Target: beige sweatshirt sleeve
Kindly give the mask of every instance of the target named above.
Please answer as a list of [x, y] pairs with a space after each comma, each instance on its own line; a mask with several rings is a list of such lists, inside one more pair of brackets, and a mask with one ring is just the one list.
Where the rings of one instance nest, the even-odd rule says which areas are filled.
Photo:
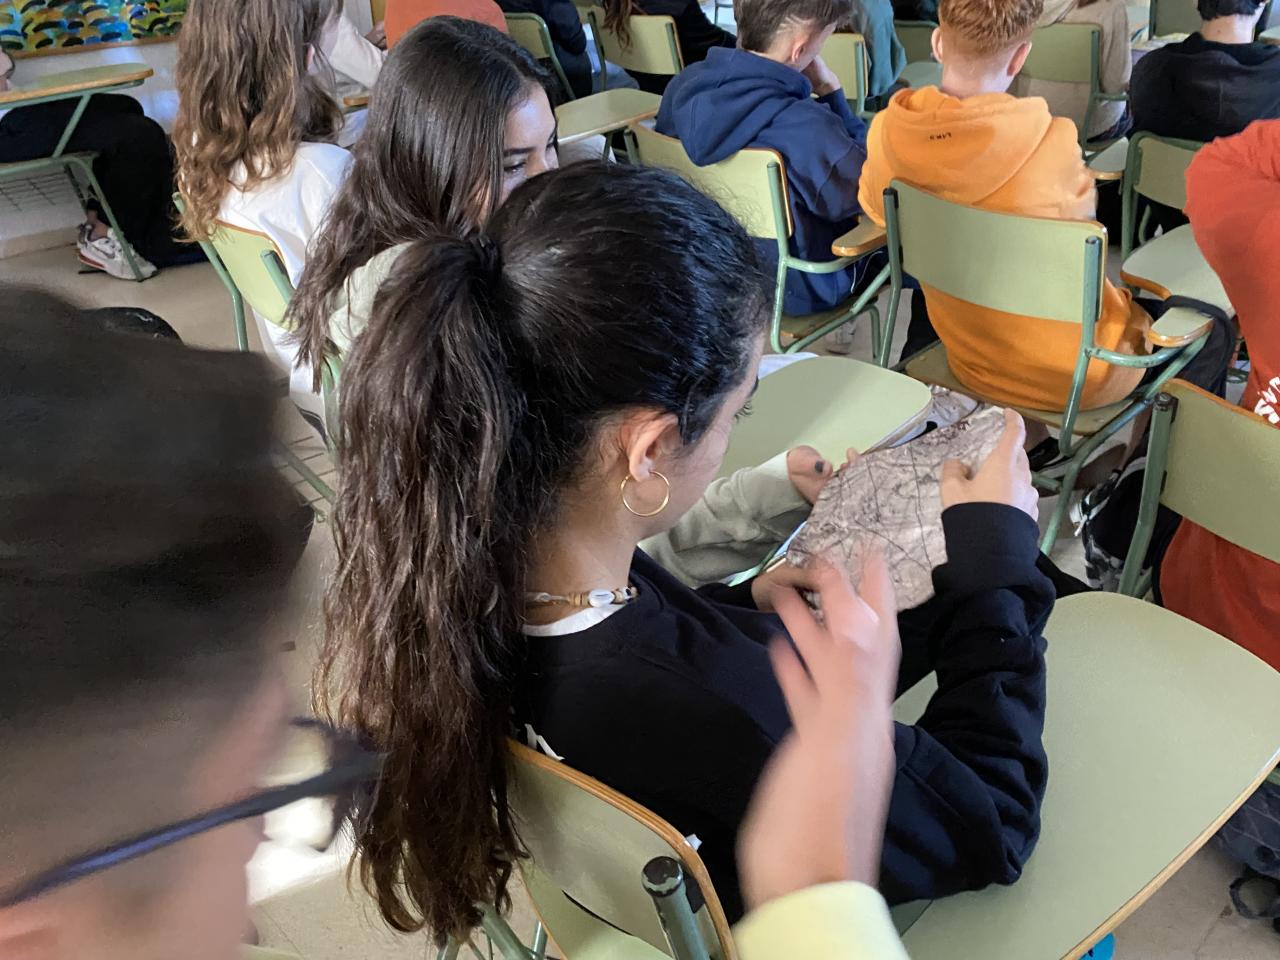
[[728, 477], [712, 481], [703, 496], [670, 530], [641, 542], [640, 548], [685, 584], [694, 587], [719, 581], [758, 565], [807, 519], [811, 507], [796, 490], [787, 474], [785, 452], [756, 467], [740, 469]]

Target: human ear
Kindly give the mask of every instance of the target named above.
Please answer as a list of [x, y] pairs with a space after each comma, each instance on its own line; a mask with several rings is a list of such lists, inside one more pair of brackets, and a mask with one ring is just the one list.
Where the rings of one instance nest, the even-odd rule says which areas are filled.
[[932, 31], [931, 38], [931, 47], [934, 59], [940, 63], [944, 62], [943, 45], [942, 33], [940, 28], [936, 28]]
[[662, 470], [662, 465], [680, 445], [679, 424], [674, 414], [646, 412], [632, 415], [621, 426], [620, 435], [626, 467], [629, 476], [638, 482], [643, 482]]
[[1015, 50], [1007, 68], [1007, 76], [1013, 77], [1020, 73], [1029, 55], [1032, 45], [1030, 41], [1024, 41]]

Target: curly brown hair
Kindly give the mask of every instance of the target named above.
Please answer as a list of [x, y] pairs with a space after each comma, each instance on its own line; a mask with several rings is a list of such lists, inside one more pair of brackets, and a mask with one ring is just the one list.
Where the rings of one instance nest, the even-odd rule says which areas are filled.
[[188, 238], [207, 239], [234, 176], [240, 188], [249, 190], [290, 170], [299, 142], [333, 140], [342, 123], [342, 112], [323, 82], [308, 71], [323, 26], [339, 12], [338, 0], [192, 0], [180, 36], [175, 77], [181, 100], [173, 134], [176, 158], [176, 182], [185, 206], [180, 221]]

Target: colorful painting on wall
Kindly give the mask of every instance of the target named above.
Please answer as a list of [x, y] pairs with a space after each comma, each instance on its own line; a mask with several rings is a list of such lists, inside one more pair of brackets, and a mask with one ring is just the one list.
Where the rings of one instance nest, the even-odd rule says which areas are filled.
[[21, 53], [50, 52], [108, 44], [123, 44], [173, 37], [178, 31], [187, 6], [187, 0], [0, 0], [0, 44], [5, 50]]

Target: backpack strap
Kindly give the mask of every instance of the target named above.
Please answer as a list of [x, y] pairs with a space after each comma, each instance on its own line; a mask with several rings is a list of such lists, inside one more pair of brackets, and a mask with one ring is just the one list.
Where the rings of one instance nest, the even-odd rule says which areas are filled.
[[1192, 297], [1178, 294], [1166, 298], [1163, 302], [1166, 308], [1186, 308], [1223, 323], [1228, 323], [1231, 319], [1231, 315], [1217, 305]]

